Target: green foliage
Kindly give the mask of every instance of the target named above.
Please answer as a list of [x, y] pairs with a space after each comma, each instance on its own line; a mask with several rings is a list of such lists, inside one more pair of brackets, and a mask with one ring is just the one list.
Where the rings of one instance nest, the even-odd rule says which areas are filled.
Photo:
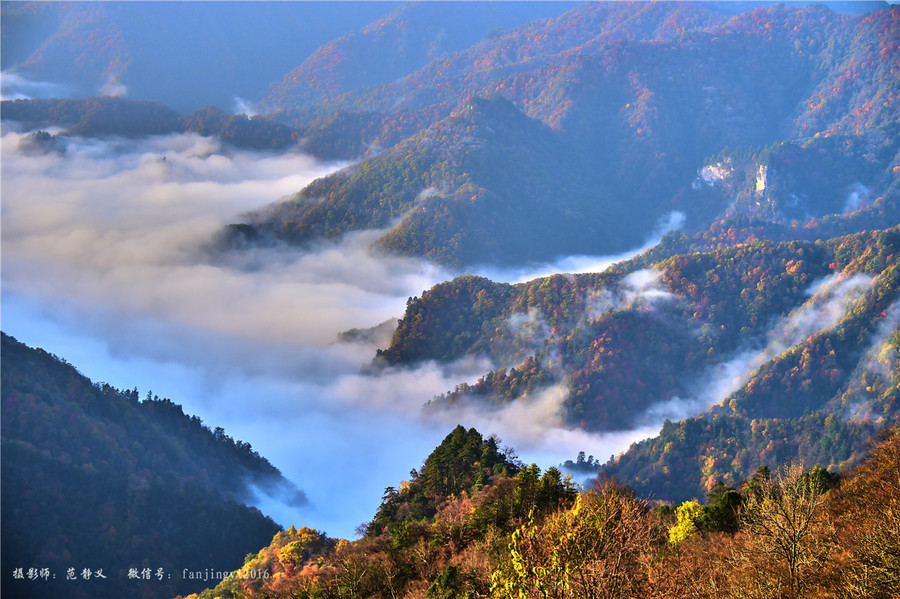
[[404, 363], [427, 359], [450, 360], [478, 350], [484, 336], [482, 329], [501, 315], [512, 290], [511, 285], [494, 283], [485, 278], [467, 275], [439, 285], [423, 293], [420, 298], [410, 298], [407, 303], [406, 313], [398, 324], [391, 346], [385, 350], [379, 350], [377, 355], [391, 363]]
[[696, 521], [697, 527], [704, 532], [725, 532], [732, 533], [737, 531], [739, 527], [739, 515], [742, 502], [741, 494], [733, 488], [726, 487], [720, 480], [707, 492], [707, 502], [702, 513]]
[[467, 431], [460, 425], [428, 456], [416, 480], [421, 480], [424, 493], [445, 496], [457, 494], [471, 487], [483, 469], [491, 471], [496, 464], [506, 464], [507, 460], [501, 452], [494, 437], [485, 439], [473, 427]]
[[450, 565], [442, 572], [437, 577], [428, 589], [426, 597], [437, 599], [466, 599], [477, 596], [474, 589], [478, 586], [478, 581], [474, 579], [471, 573], [467, 574], [459, 565]]
[[[148, 399], [140, 402], [137, 391], [119, 391], [107, 385], [93, 384], [69, 364], [41, 350], [31, 349], [4, 334], [2, 338], [2, 500], [3, 554], [22, 564], [42, 564], [61, 573], [74, 564], [102, 564], [110, 593], [125, 595], [134, 592], [135, 582], [127, 579], [128, 568], [149, 566], [148, 555], [153, 557], [152, 566], [179, 574], [158, 584], [160, 590], [173, 595], [201, 589], [202, 581], [181, 580], [180, 571], [189, 564], [226, 571], [236, 568], [245, 552], [267, 541], [279, 527], [267, 517], [243, 504], [249, 480], [261, 485], [285, 483], [278, 470], [245, 443], [231, 439], [221, 428], [213, 432], [196, 417], [188, 417], [177, 404], [148, 394]], [[11, 578], [3, 576], [3, 596], [29, 595], [85, 597], [97, 595], [95, 587], [67, 585], [63, 576], [38, 587], [17, 588]]]
[[518, 468], [499, 447], [495, 437], [484, 438], [473, 427], [467, 430], [460, 425], [456, 427], [426, 459], [421, 469], [412, 471], [412, 481], [404, 482], [399, 490], [389, 486], [385, 491], [381, 505], [372, 521], [366, 526], [366, 535], [373, 536], [389, 532], [394, 535], [400, 534], [402, 523], [432, 518], [437, 512], [439, 503], [449, 497], [478, 492], [496, 478], [495, 470], [502, 472], [515, 472]]

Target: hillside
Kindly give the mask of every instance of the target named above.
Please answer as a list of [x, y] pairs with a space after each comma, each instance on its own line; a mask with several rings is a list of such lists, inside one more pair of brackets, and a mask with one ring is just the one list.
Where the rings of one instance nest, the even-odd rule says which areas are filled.
[[[411, 137], [380, 156], [311, 184], [288, 203], [261, 212], [250, 221], [260, 232], [296, 243], [306, 243], [322, 237], [335, 237], [358, 229], [390, 229], [375, 243], [378, 248], [403, 254], [424, 256], [441, 263], [456, 265], [480, 263], [525, 263], [576, 252], [604, 253], [643, 242], [643, 230], [653, 228], [656, 214], [631, 219], [640, 222], [627, 231], [615, 228], [616, 217], [625, 218], [624, 208], [606, 200], [607, 193], [598, 194], [600, 173], [586, 167], [575, 153], [545, 125], [524, 115], [506, 100], [498, 97], [487, 100], [475, 98], [460, 108], [460, 112]], [[566, 196], [557, 201], [543, 201], [535, 205], [522, 205], [529, 198], [551, 199], [559, 192], [560, 177], [565, 177]], [[541, 230], [543, 242], [535, 245], [530, 234]]]
[[873, 431], [898, 419], [896, 341], [898, 318], [900, 230], [894, 229], [853, 235], [822, 242], [756, 242], [697, 252], [704, 237], [673, 236], [643, 255], [597, 274], [557, 275], [516, 285], [500, 284], [469, 275], [439, 285], [410, 300], [389, 347], [379, 351], [377, 363], [410, 364], [425, 360], [451, 361], [468, 356], [485, 356], [497, 367], [473, 384], [463, 383], [429, 403], [444, 410], [473, 404], [501, 408], [557, 385], [566, 390], [557, 415], [565, 426], [594, 431], [614, 431], [662, 421], [662, 414], [695, 415], [717, 405], [711, 414], [664, 426], [660, 438], [643, 442], [604, 468], [643, 494], [668, 499], [688, 499], [720, 479], [734, 482], [748, 475], [752, 461], [776, 464], [798, 454], [822, 466], [842, 467], [859, 457]]
[[226, 580], [192, 598], [286, 596], [305, 598], [372, 597], [492, 597], [555, 597], [561, 599], [596, 597], [666, 597], [777, 596], [794, 598], [832, 596], [890, 597], [899, 581], [895, 565], [899, 531], [897, 519], [883, 516], [900, 501], [896, 472], [900, 464], [900, 438], [894, 430], [872, 446], [863, 464], [851, 471], [839, 473], [794, 464], [774, 469], [761, 468], [737, 486], [719, 485], [708, 494], [706, 505], [688, 501], [678, 506], [652, 505], [635, 498], [631, 489], [606, 480], [579, 492], [552, 467], [542, 474], [537, 466], [523, 467], [514, 474], [483, 468], [484, 484], [457, 492], [433, 488], [424, 496], [440, 508], [427, 514], [416, 512], [422, 477], [439, 460], [445, 465], [478, 465], [467, 452], [485, 441], [477, 431], [458, 426], [399, 489], [388, 487], [376, 520], [389, 509], [400, 516], [356, 541], [334, 540], [311, 528], [292, 528], [275, 536], [271, 544], [248, 556], [243, 566], [273, 573], [264, 580]]
[[334, 101], [346, 93], [360, 89], [391, 83], [425, 66], [431, 61], [464, 49], [480, 41], [484, 37], [523, 23], [561, 13], [574, 6], [576, 2], [503, 2], [431, 3], [414, 2], [403, 4], [382, 18], [321, 46], [299, 65], [271, 86], [269, 93], [259, 103], [260, 112], [276, 112], [288, 107], [292, 109]]
[[[616, 477], [645, 495], [671, 499], [681, 499], [701, 495], [719, 480], [732, 482], [747, 474], [755, 464], [773, 465], [795, 458], [833, 468], [844, 468], [858, 461], [870, 439], [880, 428], [897, 424], [900, 398], [900, 349], [896, 249], [890, 250], [884, 270], [878, 271], [877, 244], [873, 244], [853, 262], [875, 275], [867, 289], [845, 307], [843, 316], [833, 328], [801, 331], [809, 336], [793, 347], [777, 346], [782, 353], [758, 365], [754, 361], [755, 372], [709, 412], [677, 423], [666, 421], [659, 436], [636, 444], [601, 468], [606, 475]], [[837, 245], [838, 251], [859, 243], [859, 239]]]
[[[841, 15], [820, 6], [800, 7], [770, 6], [731, 17], [699, 5], [676, 3], [595, 3], [583, 5], [555, 18], [534, 21], [439, 58], [399, 81], [346, 93], [319, 106], [285, 105], [272, 116], [300, 130], [308, 150], [352, 157], [363, 153], [363, 162], [301, 191], [294, 199], [261, 213], [250, 223], [278, 237], [300, 243], [362, 229], [387, 229], [375, 245], [389, 251], [424, 257], [453, 267], [546, 262], [570, 253], [613, 253], [639, 246], [672, 211], [684, 212], [688, 231], [701, 231], [734, 210], [779, 230], [780, 238], [803, 238], [797, 230], [818, 220], [869, 206], [847, 204], [848, 197], [880, 198], [889, 214], [898, 207], [895, 167], [898, 130], [897, 48], [885, 41], [897, 37], [896, 8], [867, 15]], [[719, 163], [754, 177], [736, 176], [734, 183], [751, 187], [696, 194], [699, 178]], [[870, 228], [872, 219], [857, 219], [829, 236]], [[890, 216], [873, 226], [886, 227], [897, 222]]]
[[[169, 400], [150, 395], [141, 401], [136, 390], [122, 391], [89, 381], [63, 360], [38, 349], [31, 349], [4, 334], [2, 338], [2, 462], [3, 596], [38, 597], [162, 597], [199, 590], [203, 582], [182, 579], [182, 568], [229, 570], [250, 550], [268, 542], [281, 527], [244, 503], [253, 500], [252, 486], [294, 496], [289, 501], [304, 501], [303, 494], [247, 443], [233, 440], [220, 427], [213, 430]], [[12, 574], [21, 567], [26, 574], [33, 567], [39, 575], [17, 579]], [[152, 570], [152, 576], [128, 577], [131, 568]], [[66, 580], [69, 567], [78, 571], [74, 580]], [[166, 574], [161, 581], [157, 576], [158, 568]]]
[[159, 102], [108, 97], [90, 97], [88, 98], [61, 99], [10, 100], [2, 102], [2, 118], [30, 130], [56, 128], [63, 129], [52, 138], [66, 137], [101, 137], [118, 136], [132, 138], [186, 132], [217, 138], [234, 147], [256, 150], [285, 150], [297, 146], [298, 131], [262, 118], [250, 117], [244, 114], [231, 114], [214, 106], [208, 106], [183, 116]]
[[[735, 147], [734, 139], [776, 135], [785, 140], [827, 131], [847, 133], [895, 120], [897, 96], [890, 70], [896, 66], [897, 50], [888, 41], [896, 31], [895, 7], [861, 15], [838, 14], [823, 5], [771, 5], [728, 16], [711, 3], [600, 3], [584, 3], [557, 17], [538, 20], [491, 35], [458, 52], [448, 53], [388, 84], [358, 88], [313, 107], [287, 100], [277, 108], [277, 115], [301, 128], [324, 116], [350, 112], [367, 115], [377, 124], [375, 137], [366, 141], [384, 149], [452, 114], [462, 99], [499, 93], [528, 115], [563, 131], [578, 133], [577, 126], [594, 126], [581, 132], [593, 137], [604, 132], [595, 126], [617, 124], [637, 136], [636, 143], [664, 142], [683, 126], [724, 130], [723, 147]], [[391, 40], [386, 40], [382, 51], [389, 51]]]

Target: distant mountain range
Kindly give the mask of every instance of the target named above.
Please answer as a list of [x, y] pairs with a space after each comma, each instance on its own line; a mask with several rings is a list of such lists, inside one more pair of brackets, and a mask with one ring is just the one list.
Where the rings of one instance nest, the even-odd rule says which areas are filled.
[[[897, 151], [898, 65], [896, 8], [858, 17], [835, 13], [822, 6], [799, 7], [771, 6], [734, 16], [689, 3], [592, 3], [485, 38], [466, 50], [440, 56], [400, 80], [344, 93], [310, 106], [306, 91], [323, 87], [313, 77], [280, 89], [265, 102], [279, 108], [271, 117], [300, 131], [307, 150], [348, 157], [362, 155], [362, 162], [307, 187], [293, 199], [249, 221], [263, 233], [299, 243], [361, 229], [385, 229], [376, 246], [395, 252], [423, 256], [458, 268], [489, 263], [517, 264], [547, 261], [571, 253], [611, 253], [637, 246], [673, 209], [687, 214], [687, 230], [701, 231], [726, 214], [741, 213], [780, 228], [846, 212], [844, 200], [860, 189], [867, 199], [883, 198], [889, 212], [897, 206], [894, 165]], [[715, 193], [716, 179], [697, 187], [703, 169], [721, 163], [724, 180], [736, 169], [745, 174], [724, 193]], [[861, 229], [848, 221], [841, 233]], [[330, 81], [327, 67], [314, 74]], [[752, 199], [737, 185], [750, 185]], [[870, 210], [866, 200], [854, 209]]]
[[[772, 238], [811, 238], [805, 229], [827, 220], [829, 236], [894, 224], [898, 115], [896, 7], [862, 15], [836, 13], [823, 6], [773, 5], [734, 15], [706, 3], [590, 3], [503, 29], [550, 9], [542, 4], [422, 3], [402, 6], [381, 19], [323, 45], [273, 87], [260, 105], [267, 117], [248, 119], [209, 106], [181, 118], [148, 105], [128, 106], [97, 100], [49, 109], [33, 103], [4, 104], [3, 119], [29, 121], [33, 126], [68, 125], [70, 134], [143, 133], [189, 130], [218, 136], [238, 146], [263, 149], [295, 146], [323, 157], [359, 160], [351, 167], [310, 185], [284, 204], [267, 208], [236, 230], [242, 237], [277, 238], [302, 244], [356, 230], [381, 229], [376, 248], [427, 258], [454, 267], [547, 262], [564, 255], [617, 253], [640, 245], [675, 211], [686, 215], [685, 229], [696, 233], [731, 217], [751, 218]], [[73, 9], [95, 38], [124, 6], [84, 4]], [[24, 64], [57, 64], [40, 56], [71, 37], [58, 33]], [[466, 25], [479, 10], [491, 17], [476, 22], [500, 24], [488, 36]], [[30, 13], [21, 7], [6, 18], [10, 24]], [[99, 61], [100, 49], [84, 50], [84, 55]], [[116, 65], [120, 60], [107, 56], [103, 64]]]
[[[574, 3], [537, 2], [463, 3], [350, 2], [221, 2], [213, 10], [201, 3], [85, 2], [70, 3], [4, 2], [2, 17], [2, 70], [15, 81], [4, 82], [12, 90], [41, 93], [40, 97], [74, 97], [100, 94], [157, 100], [185, 113], [210, 104], [232, 110], [243, 101], [248, 106], [268, 93], [269, 87], [306, 61], [314, 63], [322, 48], [334, 43], [354, 43], [367, 37], [378, 39], [379, 46], [360, 46], [364, 62], [354, 65], [348, 84], [389, 81], [421, 66], [436, 55], [466, 47], [494, 28], [506, 28], [535, 18], [561, 13]], [[437, 23], [426, 30], [418, 29], [427, 23]]]

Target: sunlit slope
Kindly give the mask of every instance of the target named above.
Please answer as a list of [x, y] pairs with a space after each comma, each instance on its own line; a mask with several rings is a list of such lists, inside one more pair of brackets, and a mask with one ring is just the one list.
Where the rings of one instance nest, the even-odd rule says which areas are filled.
[[[677, 500], [700, 495], [719, 479], [731, 483], [746, 475], [759, 462], [772, 465], [794, 458], [831, 468], [842, 468], [857, 461], [865, 452], [874, 433], [882, 427], [896, 425], [900, 414], [900, 308], [898, 301], [897, 229], [888, 232], [854, 236], [828, 244], [835, 249], [836, 268], [844, 267], [840, 282], [848, 292], [839, 313], [820, 305], [809, 306], [815, 297], [792, 313], [795, 319], [784, 321], [781, 334], [793, 327], [798, 344], [778, 347], [784, 351], [760, 363], [750, 376], [736, 381], [742, 385], [709, 413], [679, 422], [667, 422], [658, 437], [636, 444], [602, 469], [646, 494]], [[808, 325], [826, 320], [835, 324], [822, 330]], [[796, 336], [798, 329], [807, 335]]]
[[[897, 519], [889, 516], [900, 495], [896, 472], [900, 464], [900, 438], [895, 431], [885, 432], [858, 467], [838, 471], [787, 463], [774, 468], [761, 467], [734, 485], [716, 484], [705, 495], [705, 504], [692, 500], [676, 506], [638, 498], [630, 488], [608, 478], [580, 490], [556, 469], [505, 463], [493, 447], [496, 441], [459, 426], [397, 487], [386, 487], [381, 505], [362, 538], [354, 541], [331, 539], [318, 530], [303, 527], [278, 533], [269, 545], [246, 557], [244, 568], [271, 571], [273, 576], [259, 580], [226, 580], [188, 599], [267, 596], [338, 597], [348, 592], [361, 597], [401, 596], [510, 598], [549, 595], [563, 599], [593, 596], [650, 598], [790, 595], [798, 598], [857, 594], [869, 597], [890, 597], [900, 580], [894, 565], [900, 539]], [[436, 485], [432, 471], [436, 466], [454, 484]]]
[[[900, 232], [895, 228], [880, 232], [856, 234], [826, 242], [755, 242], [718, 250], [657, 255], [668, 247], [689, 246], [687, 239], [672, 236], [644, 256], [620, 264], [601, 274], [558, 275], [512, 286], [470, 276], [443, 283], [410, 300], [390, 346], [379, 352], [379, 361], [400, 365], [428, 359], [448, 361], [470, 356], [487, 356], [497, 368], [474, 384], [463, 384], [434, 402], [448, 409], [471, 402], [500, 408], [556, 385], [566, 389], [559, 416], [569, 425], [595, 431], [625, 429], [693, 415], [724, 401], [717, 411], [743, 418], [803, 418], [815, 412], [837, 415], [839, 420], [863, 419], [884, 423], [896, 419], [896, 376], [890, 373], [892, 333], [897, 327], [897, 297], [900, 292], [896, 259], [900, 246]], [[882, 365], [872, 371], [871, 360], [881, 360]], [[864, 382], [868, 393], [858, 394]]]
[[[301, 191], [294, 200], [273, 207], [253, 223], [283, 239], [301, 243], [358, 229], [387, 229], [377, 246], [456, 267], [489, 263], [520, 264], [550, 260], [568, 253], [601, 253], [636, 248], [673, 209], [686, 214], [686, 228], [697, 232], [733, 212], [780, 230], [772, 238], [804, 238], [801, 229], [818, 219], [867, 207], [870, 200], [885, 198], [881, 213], [897, 207], [895, 179], [897, 136], [897, 48], [884, 41], [896, 36], [896, 8], [863, 17], [836, 14], [823, 7], [770, 7], [727, 18], [700, 5], [599, 3], [580, 7], [558, 18], [534, 22], [436, 60], [400, 81], [352, 92], [298, 112], [286, 104], [275, 116], [299, 130], [308, 150], [363, 158], [347, 171]], [[703, 193], [703, 168], [720, 163], [749, 175], [725, 191]], [[895, 224], [894, 217], [842, 220], [846, 226], [831, 227], [828, 236]], [[863, 206], [847, 204], [852, 195], [864, 196]]]

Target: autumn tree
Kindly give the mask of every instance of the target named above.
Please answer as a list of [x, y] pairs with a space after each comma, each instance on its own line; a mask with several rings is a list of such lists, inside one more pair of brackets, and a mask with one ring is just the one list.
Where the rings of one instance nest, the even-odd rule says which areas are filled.
[[828, 558], [829, 548], [826, 540], [832, 524], [825, 506], [825, 487], [822, 476], [805, 472], [801, 464], [795, 462], [785, 466], [770, 478], [759, 480], [746, 496], [741, 522], [749, 537], [744, 548], [737, 553], [736, 570], [751, 575], [737, 582], [734, 589], [740, 589], [740, 597], [775, 596], [794, 598], [808, 596], [814, 588], [814, 580]]
[[649, 596], [648, 567], [663, 537], [662, 530], [643, 502], [636, 499], [631, 492], [607, 481], [596, 489], [579, 495], [572, 508], [558, 511], [539, 524], [532, 520], [515, 532], [509, 545], [509, 559], [494, 574], [492, 582], [492, 597], [528, 599], [534, 598], [591, 599]]
[[838, 584], [846, 598], [894, 598], [900, 586], [900, 434], [895, 430], [886, 441], [873, 449], [868, 459], [840, 488], [831, 501], [837, 513], [836, 522], [841, 532], [841, 542], [847, 553], [847, 560], [839, 565]]
[[675, 510], [675, 514], [678, 522], [668, 530], [669, 542], [674, 545], [684, 541], [699, 531], [696, 523], [702, 516], [703, 512], [703, 508], [697, 501], [687, 501], [679, 505]]

